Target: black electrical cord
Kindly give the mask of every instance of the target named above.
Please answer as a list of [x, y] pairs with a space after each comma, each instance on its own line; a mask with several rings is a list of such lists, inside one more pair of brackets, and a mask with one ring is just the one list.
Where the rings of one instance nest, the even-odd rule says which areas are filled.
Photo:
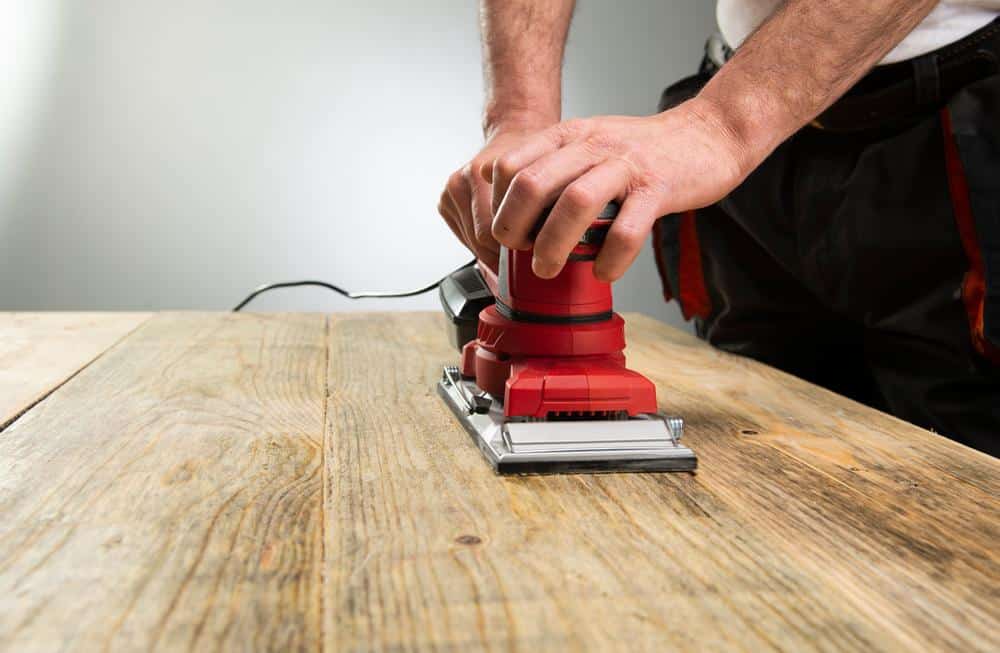
[[255, 289], [244, 299], [231, 310], [237, 313], [259, 295], [272, 290], [286, 288], [308, 286], [315, 286], [328, 289], [350, 299], [379, 298], [402, 298], [420, 295], [431, 291], [438, 287], [444, 279], [458, 271], [473, 265], [477, 261], [473, 260], [456, 269], [448, 275], [429, 285], [413, 290], [401, 292], [387, 292], [371, 291], [353, 292], [347, 291], [333, 284], [324, 281], [314, 280], [305, 280], [282, 282], [262, 285]]

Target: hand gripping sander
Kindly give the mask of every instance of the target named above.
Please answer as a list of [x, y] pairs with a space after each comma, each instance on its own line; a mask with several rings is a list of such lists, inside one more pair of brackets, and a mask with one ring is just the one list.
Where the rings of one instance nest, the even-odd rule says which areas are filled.
[[437, 390], [498, 473], [612, 472], [617, 471], [692, 471], [698, 465], [694, 452], [680, 443], [684, 421], [658, 413], [655, 385], [645, 377], [625, 367], [624, 320], [612, 310], [612, 286], [593, 277], [592, 265], [618, 210], [618, 204], [609, 204], [578, 242], [561, 273], [553, 279], [540, 279], [531, 270], [532, 251], [501, 248], [498, 271], [495, 275], [484, 265], [464, 268], [443, 280], [438, 293], [451, 324], [451, 339], [461, 352], [460, 365], [445, 368]]

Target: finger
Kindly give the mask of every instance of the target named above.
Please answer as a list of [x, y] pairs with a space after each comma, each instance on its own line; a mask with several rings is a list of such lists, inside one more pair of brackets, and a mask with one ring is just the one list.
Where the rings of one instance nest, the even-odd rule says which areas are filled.
[[529, 138], [518, 147], [508, 151], [494, 161], [489, 169], [489, 176], [488, 180], [492, 185], [492, 206], [494, 214], [497, 212], [511, 182], [518, 172], [543, 156], [558, 149], [563, 145], [559, 130], [549, 128]]
[[476, 237], [474, 223], [471, 210], [472, 197], [470, 188], [462, 172], [460, 171], [450, 178], [448, 186], [448, 192], [459, 218], [459, 225], [465, 237], [464, 239], [468, 247], [473, 251], [477, 258], [487, 263], [495, 265], [498, 260], [498, 246], [488, 247], [481, 245]]
[[451, 201], [458, 218], [458, 224], [463, 234], [463, 239], [469, 247], [475, 250], [476, 242], [469, 205], [470, 201], [470, 193], [462, 172], [458, 171], [450, 176], [446, 187], [446, 191]]
[[596, 166], [567, 186], [560, 196], [535, 240], [532, 267], [535, 274], [542, 278], [554, 278], [562, 269], [569, 255], [587, 229], [610, 201], [622, 196], [628, 184], [630, 170], [625, 162], [615, 159], [606, 161]]
[[492, 250], [498, 250], [498, 245], [492, 233], [493, 215], [491, 205], [491, 186], [480, 177], [472, 174], [470, 170], [467, 176], [471, 189], [471, 212], [476, 238], [480, 245]]
[[439, 199], [438, 208], [438, 212], [459, 241], [465, 244], [465, 237], [458, 224], [459, 218], [455, 210], [451, 198], [445, 190]]
[[499, 250], [495, 251], [484, 248], [481, 252], [477, 253], [477, 259], [482, 263], [489, 267], [491, 271], [495, 273], [498, 271], [499, 259]]
[[471, 208], [474, 226], [475, 234], [479, 248], [477, 252], [477, 257], [496, 273], [499, 260], [499, 245], [492, 235], [491, 229], [492, 215], [490, 200], [490, 186], [480, 179], [472, 184], [472, 197]]
[[493, 234], [498, 241], [514, 249], [526, 249], [531, 246], [533, 230], [543, 210], [551, 206], [569, 184], [592, 168], [598, 161], [596, 155], [582, 144], [574, 143], [542, 157], [520, 171], [511, 182], [493, 221]]
[[620, 279], [639, 254], [655, 221], [661, 214], [659, 203], [652, 194], [640, 192], [632, 192], [626, 198], [611, 227], [595, 262], [593, 271], [595, 276], [602, 281], [612, 282]]
[[499, 255], [498, 251], [488, 250], [478, 250], [467, 242], [467, 239], [461, 228], [461, 221], [453, 202], [446, 192], [442, 194], [442, 200], [439, 206], [439, 210], [443, 215], [447, 215], [446, 220], [453, 232], [459, 240], [464, 245], [473, 253], [477, 260], [482, 262], [496, 272], [499, 262]]

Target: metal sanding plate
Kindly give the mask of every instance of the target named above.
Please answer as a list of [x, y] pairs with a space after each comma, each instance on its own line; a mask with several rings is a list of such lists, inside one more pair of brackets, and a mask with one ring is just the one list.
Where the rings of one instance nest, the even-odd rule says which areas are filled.
[[461, 379], [456, 368], [448, 367], [438, 385], [438, 392], [494, 468], [499, 474], [586, 473], [637, 471], [695, 471], [698, 460], [691, 449], [679, 443], [683, 423], [678, 419], [667, 419], [657, 414], [621, 420], [527, 421], [508, 420], [504, 417], [502, 403], [481, 392], [472, 379]]

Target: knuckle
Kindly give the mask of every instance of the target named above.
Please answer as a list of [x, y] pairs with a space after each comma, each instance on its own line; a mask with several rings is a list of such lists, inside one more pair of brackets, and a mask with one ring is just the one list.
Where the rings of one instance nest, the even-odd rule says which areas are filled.
[[535, 198], [540, 196], [544, 191], [542, 180], [540, 176], [535, 172], [529, 169], [525, 169], [516, 174], [511, 184], [510, 191], [520, 196], [528, 198]]
[[584, 183], [580, 182], [575, 182], [566, 188], [563, 194], [563, 199], [569, 209], [574, 210], [580, 210], [588, 208], [592, 206], [598, 202], [597, 194], [591, 187]]
[[494, 178], [509, 179], [519, 172], [515, 162], [510, 156], [506, 155], [497, 159], [494, 163]]
[[565, 138], [573, 138], [578, 136], [586, 131], [587, 120], [580, 118], [574, 118], [562, 122], [557, 125], [556, 130], [559, 135]]
[[638, 194], [644, 199], [649, 199], [656, 198], [668, 192], [668, 183], [662, 176], [650, 170], [650, 166], [640, 165], [638, 170], [634, 172], [633, 176], [636, 180], [635, 187], [632, 192]]
[[646, 231], [639, 226], [627, 223], [621, 223], [617, 228], [616, 236], [620, 243], [630, 250], [640, 248], [646, 236]]
[[667, 193], [666, 185], [656, 180], [644, 180], [633, 188], [629, 188], [628, 195], [629, 201], [644, 209], [654, 210], [660, 204], [662, 199]]
[[464, 186], [465, 180], [461, 170], [459, 170], [449, 176], [446, 186], [448, 192], [454, 194], [460, 191]]
[[491, 153], [487, 150], [483, 150], [474, 157], [469, 164], [473, 170], [477, 170], [486, 164], [491, 163], [495, 160], [496, 156], [495, 154]]
[[588, 136], [584, 141], [584, 146], [591, 154], [604, 154], [614, 152], [620, 152], [624, 154], [624, 147], [617, 137], [608, 133], [596, 132]]

